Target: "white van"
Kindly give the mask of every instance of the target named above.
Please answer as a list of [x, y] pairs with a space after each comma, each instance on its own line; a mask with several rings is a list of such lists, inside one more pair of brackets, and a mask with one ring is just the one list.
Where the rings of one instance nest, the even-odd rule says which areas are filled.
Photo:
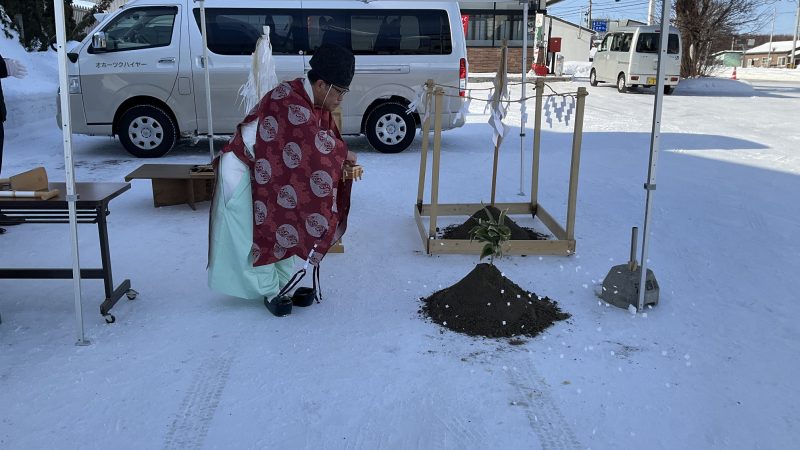
[[[416, 95], [415, 90], [429, 79], [454, 88], [448, 90], [443, 121], [446, 128], [462, 126], [464, 119], [455, 120], [465, 95], [467, 71], [466, 44], [457, 1], [255, 0], [205, 0], [214, 133], [231, 135], [245, 114], [238, 92], [251, 71], [251, 55], [264, 26], [269, 26], [279, 81], [301, 77], [310, 69], [309, 60], [320, 44], [331, 42], [353, 49], [356, 61], [356, 74], [342, 105], [342, 134], [365, 134], [372, 146], [383, 153], [395, 153], [406, 149], [413, 140], [420, 119], [417, 114], [406, 114], [407, 106]], [[121, 9], [105, 17], [95, 31], [69, 53], [69, 86], [73, 132], [80, 134], [117, 136], [129, 152], [138, 157], [161, 157], [173, 147], [178, 138], [207, 134], [206, 99], [199, 6], [194, 0], [132, 0]]]
[[[642, 26], [638, 27], [621, 27], [606, 35], [599, 46], [592, 62], [590, 74], [590, 85], [595, 86], [600, 82], [616, 83], [619, 92], [625, 92], [629, 88], [635, 88], [639, 86], [655, 86], [657, 82], [658, 55], [660, 42], [660, 26]], [[666, 68], [664, 94], [671, 94], [680, 79], [681, 43], [679, 32], [676, 27], [670, 27], [670, 34], [668, 40]]]

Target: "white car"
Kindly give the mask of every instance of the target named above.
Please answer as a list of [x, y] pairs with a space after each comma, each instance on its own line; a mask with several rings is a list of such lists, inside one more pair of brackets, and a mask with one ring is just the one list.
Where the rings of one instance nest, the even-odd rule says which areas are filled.
[[[657, 82], [657, 71], [660, 40], [660, 26], [641, 26], [639, 27], [622, 27], [606, 35], [599, 46], [593, 60], [590, 73], [590, 84], [595, 87], [600, 82], [615, 83], [620, 93], [630, 88], [635, 88], [639, 86], [655, 86]], [[681, 41], [677, 28], [671, 26], [668, 42], [664, 93], [669, 95], [680, 81]]]

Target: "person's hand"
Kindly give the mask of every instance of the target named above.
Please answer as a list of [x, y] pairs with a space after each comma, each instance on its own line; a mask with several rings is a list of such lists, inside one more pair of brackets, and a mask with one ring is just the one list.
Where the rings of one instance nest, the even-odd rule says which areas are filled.
[[353, 152], [348, 150], [347, 155], [346, 162], [352, 165], [355, 165], [357, 161], [357, 155]]
[[8, 59], [4, 59], [9, 76], [12, 76], [21, 79], [28, 75], [27, 69], [22, 63], [14, 59]]

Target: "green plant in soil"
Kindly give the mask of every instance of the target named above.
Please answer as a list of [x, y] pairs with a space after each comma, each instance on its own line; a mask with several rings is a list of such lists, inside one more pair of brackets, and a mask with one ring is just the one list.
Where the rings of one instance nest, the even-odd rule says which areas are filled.
[[495, 258], [503, 258], [502, 248], [503, 244], [509, 240], [511, 236], [511, 230], [505, 223], [506, 214], [507, 210], [501, 211], [499, 215], [496, 219], [485, 205], [484, 209], [487, 215], [487, 219], [478, 218], [478, 224], [469, 231], [470, 241], [476, 241], [484, 243], [480, 256], [480, 260], [489, 257], [489, 263], [493, 266], [493, 262]]

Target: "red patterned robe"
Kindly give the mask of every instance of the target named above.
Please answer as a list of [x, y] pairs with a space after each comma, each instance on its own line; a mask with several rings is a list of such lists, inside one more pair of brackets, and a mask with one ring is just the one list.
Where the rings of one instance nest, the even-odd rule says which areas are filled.
[[303, 85], [303, 78], [281, 83], [266, 95], [241, 123], [248, 123], [257, 120], [258, 128], [252, 160], [247, 154], [241, 134], [241, 127], [221, 152], [232, 152], [249, 167], [253, 197], [253, 266], [259, 266], [274, 263], [294, 255], [306, 260], [314, 249], [311, 264], [318, 265], [331, 246], [344, 234], [349, 210], [352, 181], [342, 179], [343, 165], [347, 155], [347, 149], [330, 112], [314, 106]]

